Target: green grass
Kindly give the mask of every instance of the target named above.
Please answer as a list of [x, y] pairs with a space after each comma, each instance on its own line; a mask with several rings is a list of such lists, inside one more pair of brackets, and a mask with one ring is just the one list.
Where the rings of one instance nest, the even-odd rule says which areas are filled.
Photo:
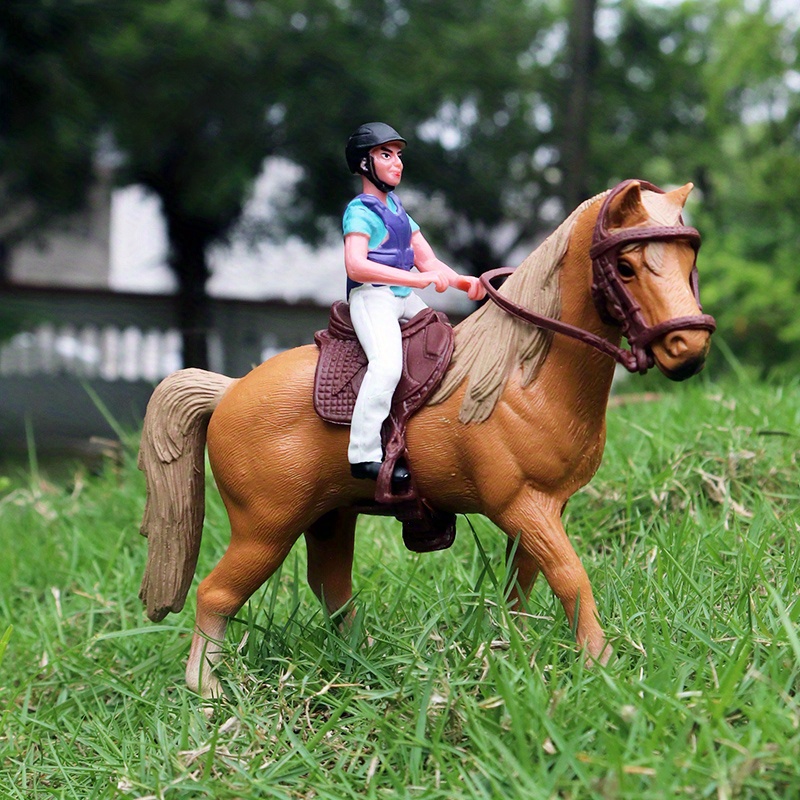
[[[589, 573], [616, 657], [606, 669], [584, 667], [562, 611], [544, 582], [536, 584], [527, 619], [511, 618], [504, 604], [504, 538], [483, 518], [460, 518], [456, 544], [447, 552], [418, 556], [404, 550], [396, 523], [370, 518], [360, 523], [355, 570], [358, 616], [351, 634], [337, 633], [304, 582], [304, 551], [299, 546], [231, 626], [223, 674], [230, 696], [206, 715], [207, 707], [182, 684], [193, 614], [194, 592], [183, 612], [151, 625], [136, 598], [147, 546], [137, 533], [145, 492], [132, 455], [94, 476], [77, 467], [70, 480], [50, 484], [42, 474], [13, 473], [0, 478], [0, 796], [4, 798], [475, 798], [792, 798], [800, 796], [800, 647], [798, 465], [800, 414], [798, 386], [715, 385], [696, 380], [656, 402], [626, 404], [610, 409], [607, 453], [600, 474], [568, 506], [566, 525]], [[201, 577], [216, 563], [227, 542], [225, 514], [212, 488], [199, 569]]]

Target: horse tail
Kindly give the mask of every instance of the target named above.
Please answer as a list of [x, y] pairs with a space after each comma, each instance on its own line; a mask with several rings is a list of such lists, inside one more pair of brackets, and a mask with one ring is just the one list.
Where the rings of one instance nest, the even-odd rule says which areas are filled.
[[177, 612], [182, 609], [194, 575], [199, 552], [205, 508], [205, 448], [208, 423], [222, 396], [235, 379], [198, 369], [184, 369], [165, 378], [156, 388], [147, 406], [139, 453], [138, 467], [146, 474], [147, 500], [140, 533], [148, 539], [148, 559], [139, 595], [146, 607], [148, 617], [153, 621], [161, 621], [170, 611]]

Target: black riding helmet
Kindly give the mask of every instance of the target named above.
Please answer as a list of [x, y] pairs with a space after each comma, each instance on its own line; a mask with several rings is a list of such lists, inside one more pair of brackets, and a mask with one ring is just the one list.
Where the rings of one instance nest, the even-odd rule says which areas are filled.
[[345, 151], [346, 159], [348, 167], [353, 174], [360, 174], [365, 176], [380, 190], [387, 193], [394, 188], [376, 177], [372, 160], [369, 156], [369, 152], [375, 147], [384, 144], [397, 141], [407, 144], [406, 140], [392, 127], [382, 122], [375, 122], [362, 125], [349, 137]]

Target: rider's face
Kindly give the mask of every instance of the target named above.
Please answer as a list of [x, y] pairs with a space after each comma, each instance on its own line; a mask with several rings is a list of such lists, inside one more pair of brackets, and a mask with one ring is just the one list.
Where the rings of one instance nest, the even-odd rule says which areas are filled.
[[403, 146], [401, 142], [391, 142], [377, 146], [370, 151], [370, 155], [373, 161], [375, 173], [380, 180], [393, 187], [397, 186], [400, 182], [403, 170], [402, 154]]

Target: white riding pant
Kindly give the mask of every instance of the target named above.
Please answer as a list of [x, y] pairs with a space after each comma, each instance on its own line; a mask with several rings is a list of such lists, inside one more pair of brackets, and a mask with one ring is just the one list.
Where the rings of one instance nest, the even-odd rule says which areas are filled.
[[351, 426], [348, 459], [351, 464], [382, 461], [381, 428], [390, 411], [393, 394], [402, 374], [403, 360], [400, 321], [410, 319], [428, 306], [413, 292], [405, 297], [397, 297], [388, 286], [375, 286], [365, 284], [352, 290], [349, 297], [350, 314], [354, 329], [368, 360], [368, 366], [355, 403]]

